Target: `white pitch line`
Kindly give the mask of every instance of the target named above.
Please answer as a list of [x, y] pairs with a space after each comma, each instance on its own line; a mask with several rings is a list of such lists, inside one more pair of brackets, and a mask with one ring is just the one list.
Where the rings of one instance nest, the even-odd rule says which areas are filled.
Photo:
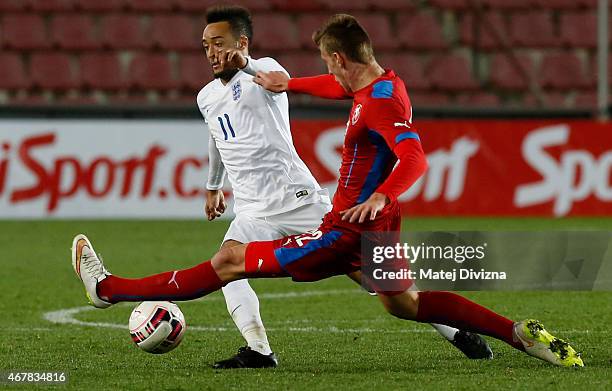
[[[269, 332], [279, 332], [283, 331], [313, 333], [319, 332], [326, 333], [381, 333], [386, 334], [409, 333], [435, 333], [434, 329], [420, 328], [405, 328], [394, 330], [377, 329], [369, 327], [361, 328], [340, 328], [335, 325], [324, 327], [315, 327], [311, 326], [303, 327], [265, 327]], [[78, 313], [88, 312], [96, 309], [90, 305], [71, 308], [43, 313], [43, 319], [56, 324], [70, 324], [79, 326], [124, 329], [128, 329], [128, 324], [121, 324], [101, 322], [82, 321], [75, 317]], [[363, 291], [358, 289], [342, 290], [319, 290], [299, 292], [263, 293], [258, 295], [259, 299], [277, 299], [321, 296], [363, 293]], [[236, 327], [214, 326], [206, 326], [188, 325], [188, 330], [212, 332], [234, 332]], [[307, 319], [298, 319], [275, 322], [269, 322], [270, 324], [279, 323], [289, 324], [294, 323], [310, 324], [315, 323], [346, 323], [348, 320], [339, 320], [330, 322], [320, 321], [314, 321]], [[593, 334], [607, 333], [607, 331], [575, 330], [558, 330], [557, 333], [568, 334]], [[20, 328], [19, 331], [50, 331], [50, 328]], [[203, 301], [216, 301], [225, 300], [221, 296], [207, 298]], [[351, 320], [351, 322], [362, 322], [375, 323], [379, 320]], [[122, 303], [128, 305], [135, 303]]]

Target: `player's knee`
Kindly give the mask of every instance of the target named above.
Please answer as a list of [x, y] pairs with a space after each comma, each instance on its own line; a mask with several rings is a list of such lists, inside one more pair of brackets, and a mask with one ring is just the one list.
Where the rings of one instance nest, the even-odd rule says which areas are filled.
[[242, 278], [244, 277], [244, 257], [239, 256], [242, 252], [236, 247], [222, 249], [214, 255], [211, 261], [214, 268], [220, 279], [224, 281], [230, 281]]
[[399, 294], [390, 296], [378, 294], [383, 305], [388, 313], [400, 319], [412, 320], [416, 319], [418, 308], [418, 296], [417, 292], [406, 291], [406, 292]]

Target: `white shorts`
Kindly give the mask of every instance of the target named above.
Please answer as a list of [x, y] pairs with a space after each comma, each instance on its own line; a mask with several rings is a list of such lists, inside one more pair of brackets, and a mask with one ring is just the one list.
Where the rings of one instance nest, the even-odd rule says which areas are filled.
[[331, 210], [332, 206], [326, 203], [311, 203], [290, 211], [266, 217], [254, 217], [238, 214], [231, 223], [223, 241], [234, 240], [243, 243], [247, 243], [255, 241], [263, 241], [274, 240], [285, 236], [298, 234], [318, 228], [322, 222], [323, 216]]

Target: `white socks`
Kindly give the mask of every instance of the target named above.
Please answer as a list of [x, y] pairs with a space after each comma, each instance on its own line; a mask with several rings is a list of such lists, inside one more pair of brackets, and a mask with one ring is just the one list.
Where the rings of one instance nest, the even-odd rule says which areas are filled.
[[459, 329], [454, 328], [444, 325], [432, 323], [430, 323], [431, 326], [449, 341], [453, 341], [455, 335], [458, 330]]
[[[429, 324], [440, 334], [449, 341], [453, 342], [455, 334], [460, 330], [449, 326], [439, 324], [431, 323]], [[412, 286], [408, 289], [411, 291], [418, 291], [416, 284], [412, 284]]]
[[272, 353], [267, 337], [266, 333], [259, 311], [259, 303], [258, 298], [246, 279], [231, 282], [224, 287], [222, 289], [226, 302], [228, 311], [237, 327], [251, 349], [267, 356]]

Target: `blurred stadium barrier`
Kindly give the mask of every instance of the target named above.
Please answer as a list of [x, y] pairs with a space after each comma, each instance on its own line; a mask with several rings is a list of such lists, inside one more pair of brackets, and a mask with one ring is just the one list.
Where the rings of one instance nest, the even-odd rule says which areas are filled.
[[[203, 190], [207, 175], [207, 150], [208, 135], [201, 120], [84, 120], [0, 120], [0, 218], [158, 218], [163, 217], [202, 218]], [[418, 127], [430, 167], [425, 176], [400, 198], [404, 214], [427, 216], [582, 216], [612, 214], [612, 125], [586, 120], [530, 120], [514, 121], [492, 120], [419, 121]], [[343, 120], [292, 120], [294, 141], [299, 153], [322, 185], [335, 190], [345, 126]], [[227, 195], [231, 201], [231, 188], [227, 185]]]

